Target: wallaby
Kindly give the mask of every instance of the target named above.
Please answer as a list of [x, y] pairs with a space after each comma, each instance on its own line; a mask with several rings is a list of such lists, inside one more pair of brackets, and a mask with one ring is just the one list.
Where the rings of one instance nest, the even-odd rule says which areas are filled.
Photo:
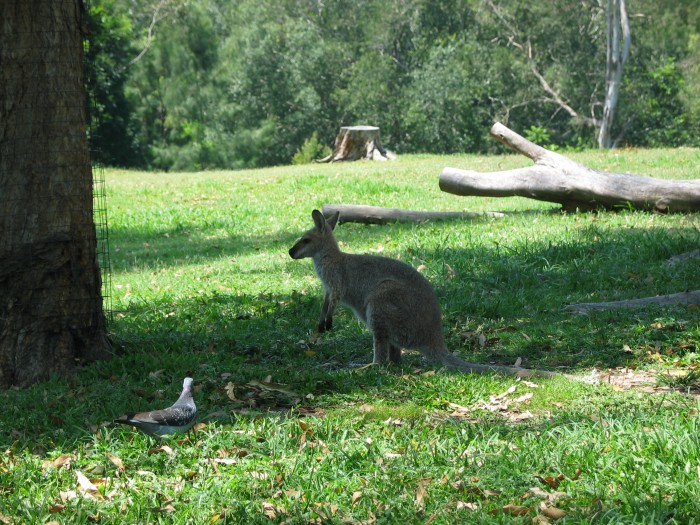
[[445, 366], [467, 372], [498, 372], [521, 376], [542, 375], [548, 376], [554, 374], [526, 369], [485, 365], [467, 362], [453, 355], [447, 350], [444, 340], [440, 307], [436, 294], [427, 279], [412, 267], [400, 261], [380, 256], [350, 254], [341, 251], [332, 233], [339, 219], [338, 211], [327, 219], [319, 210], [313, 210], [312, 215], [315, 227], [306, 232], [288, 252], [293, 259], [312, 258], [316, 272], [324, 286], [324, 298], [317, 330], [321, 333], [332, 328], [333, 316], [337, 305], [341, 303], [351, 308], [357, 317], [365, 323], [372, 332], [374, 343], [373, 364], [401, 363], [401, 349], [417, 350], [430, 360], [440, 363]]

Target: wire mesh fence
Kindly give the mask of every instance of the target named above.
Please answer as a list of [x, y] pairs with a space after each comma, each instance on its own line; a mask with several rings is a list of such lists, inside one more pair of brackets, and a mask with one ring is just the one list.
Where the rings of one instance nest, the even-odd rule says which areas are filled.
[[99, 265], [101, 276], [101, 291], [103, 303], [103, 310], [108, 322], [113, 321], [112, 296], [112, 287], [110, 253], [108, 220], [107, 207], [107, 196], [105, 176], [105, 170], [100, 166], [93, 166], [93, 212], [96, 231], [97, 249], [97, 260]]

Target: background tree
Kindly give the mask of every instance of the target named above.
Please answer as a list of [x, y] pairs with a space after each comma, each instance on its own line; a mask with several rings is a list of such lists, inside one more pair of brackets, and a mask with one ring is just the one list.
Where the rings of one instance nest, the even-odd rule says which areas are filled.
[[[288, 163], [313, 135], [330, 147], [340, 126], [367, 124], [381, 127], [384, 145], [395, 151], [436, 153], [501, 151], [488, 136], [489, 126], [497, 119], [524, 133], [531, 128], [551, 145], [580, 148], [596, 146], [604, 113], [606, 93], [607, 0], [533, 0], [525, 3], [500, 0], [362, 0], [349, 9], [346, 1], [288, 0], [199, 0], [193, 3], [182, 0], [91, 0], [94, 10], [102, 6], [114, 17], [128, 16], [134, 32], [142, 36], [140, 59], [125, 68], [123, 87], [114, 82], [104, 91], [116, 100], [123, 89], [128, 115], [115, 105], [102, 104], [126, 122], [127, 136], [114, 142], [135, 145], [131, 165], [168, 170], [253, 167]], [[633, 38], [619, 89], [615, 115], [607, 132], [613, 145], [651, 146], [700, 144], [700, 88], [699, 3], [692, 0], [625, 0]], [[118, 40], [104, 48], [115, 63], [125, 63]]]
[[108, 166], [126, 166], [143, 163], [143, 153], [141, 145], [135, 140], [133, 124], [134, 109], [127, 99], [125, 88], [129, 73], [129, 64], [136, 52], [132, 37], [133, 27], [125, 7], [116, 0], [103, 0], [91, 8], [88, 21], [89, 43], [86, 49], [86, 78], [90, 103], [89, 108], [90, 122], [89, 129], [92, 160]]
[[607, 40], [605, 87], [605, 94], [602, 117], [598, 132], [597, 140], [599, 148], [609, 148], [613, 145], [611, 132], [620, 92], [624, 67], [629, 57], [631, 42], [631, 36], [629, 20], [625, 0], [607, 0], [606, 13], [606, 32]]
[[83, 69], [83, 40], [79, 24], [84, 14], [80, 0], [39, 0], [29, 3], [22, 0], [6, 0], [0, 4], [0, 115], [0, 194], [4, 203], [0, 208], [0, 387], [28, 384], [55, 374], [72, 373], [77, 361], [105, 357], [109, 349], [102, 307], [100, 273], [96, 259], [96, 237], [93, 217], [92, 174], [86, 134], [86, 105]]

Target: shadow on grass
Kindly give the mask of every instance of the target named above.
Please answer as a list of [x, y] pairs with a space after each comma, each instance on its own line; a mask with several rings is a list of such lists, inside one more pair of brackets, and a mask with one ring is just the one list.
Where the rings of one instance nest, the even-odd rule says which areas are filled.
[[[312, 227], [314, 223], [310, 220], [297, 230], [289, 229], [280, 231], [279, 234], [241, 234], [239, 228], [227, 221], [207, 222], [205, 229], [196, 223], [189, 224], [179, 223], [172, 228], [142, 231], [112, 227], [109, 231], [111, 250], [111, 264], [114, 271], [127, 271], [133, 268], [155, 263], [162, 266], [176, 266], [184, 264], [203, 263], [210, 259], [217, 259], [222, 257], [247, 254], [274, 247], [285, 253], [305, 230]], [[487, 216], [478, 216], [470, 219], [452, 219], [448, 218], [431, 222], [431, 224], [443, 225], [485, 222], [495, 220]], [[393, 223], [378, 227], [403, 232], [419, 228], [421, 224], [409, 223]], [[531, 211], [508, 212], [506, 213], [527, 216], [551, 212]], [[352, 228], [373, 228], [377, 225], [352, 224]], [[348, 229], [348, 222], [340, 228]], [[220, 232], [213, 236], [211, 232]], [[236, 234], [230, 233], [235, 230]]]
[[[341, 225], [337, 236], [351, 247], [367, 241], [366, 228], [376, 228], [379, 239], [387, 235], [412, 236], [412, 247], [397, 255], [414, 267], [425, 261], [423, 272], [434, 285], [441, 301], [449, 348], [469, 360], [511, 365], [520, 357], [524, 366], [556, 370], [563, 369], [628, 366], [660, 346], [682, 346], [687, 353], [697, 348], [683, 339], [697, 334], [697, 323], [683, 324], [684, 330], [655, 328], [658, 317], [684, 315], [688, 307], [600, 311], [582, 317], [562, 310], [566, 303], [613, 300], [669, 293], [700, 287], [700, 278], [694, 263], [669, 267], [665, 262], [670, 256], [683, 252], [699, 240], [698, 232], [692, 225], [672, 231], [652, 225], [647, 228], [608, 228], [593, 221], [583, 227], [573, 224], [570, 235], [553, 242], [544, 235], [543, 240], [504, 244], [463, 236], [455, 240], [450, 235], [451, 220], [426, 225], [394, 224], [389, 226]], [[216, 293], [205, 296], [153, 304], [133, 305], [113, 327], [118, 337], [138, 345], [170, 344], [208, 346], [213, 341], [230, 349], [261, 348], [271, 373], [284, 366], [284, 359], [294, 360], [295, 352], [304, 351], [297, 343], [308, 338], [318, 314], [320, 297], [267, 294], [247, 295]], [[322, 340], [336, 346], [339, 361], [352, 361], [347, 349], [362, 344], [369, 359], [371, 336], [345, 311], [343, 324]], [[291, 232], [282, 237], [261, 240], [286, 252], [300, 232]], [[256, 242], [232, 240], [221, 248], [224, 252], [255, 249]], [[537, 219], [537, 214], [522, 213], [523, 220]], [[438, 228], [444, 229], [444, 236], [425, 232]], [[191, 249], [179, 247], [180, 253], [189, 253]], [[197, 250], [207, 255], [201, 244]]]
[[212, 236], [202, 231], [191, 230], [184, 226], [171, 229], [152, 232], [138, 232], [110, 229], [110, 242], [111, 248], [110, 259], [112, 271], [125, 272], [135, 268], [146, 266], [173, 267], [194, 264], [202, 264], [209, 260], [255, 252], [274, 246], [281, 250], [286, 246], [291, 246], [301, 232], [284, 232], [279, 235], [251, 235], [229, 234]]
[[[611, 300], [700, 288], [700, 273], [695, 262], [669, 267], [665, 260], [698, 244], [698, 231], [692, 225], [671, 231], [663, 227], [606, 229], [593, 222], [554, 242], [547, 240], [512, 243], [506, 248], [496, 240], [470, 239], [463, 229], [456, 240], [450, 234], [451, 221], [419, 226], [398, 223], [388, 227], [392, 235], [412, 235], [411, 248], [400, 254], [403, 260], [415, 266], [426, 261], [425, 274], [434, 285], [441, 301], [449, 348], [468, 360], [509, 365], [522, 357], [524, 366], [556, 370], [573, 370], [597, 367], [635, 366], [644, 363], [650, 352], [679, 356], [697, 351], [700, 334], [696, 313], [686, 307], [598, 312], [583, 317], [561, 310], [569, 302]], [[264, 293], [253, 295], [222, 293], [143, 304], [133, 302], [110, 326], [116, 348], [113, 360], [87, 366], [73, 383], [55, 379], [33, 389], [1, 393], [7, 407], [0, 435], [0, 447], [19, 442], [31, 450], [90, 438], [97, 429], [128, 410], [165, 406], [177, 397], [183, 376], [194, 376], [201, 415], [232, 410], [226, 387], [270, 378], [287, 386], [303, 398], [328, 394], [351, 400], [371, 393], [379, 397], [395, 395], [402, 371], [380, 369], [358, 374], [347, 367], [371, 360], [371, 336], [346, 309], [339, 312], [334, 330], [315, 342], [311, 340], [321, 298], [298, 292], [287, 294]], [[184, 257], [193, 250], [207, 258], [274, 245], [285, 251], [301, 232], [273, 236], [189, 241], [193, 236], [161, 235], [161, 248]], [[367, 240], [366, 227], [342, 225], [337, 236], [351, 247]], [[428, 366], [421, 358], [410, 355], [405, 369]], [[130, 238], [131, 249], [136, 250], [148, 237]], [[381, 240], [387, 236], [387, 227], [372, 226]], [[435, 236], [426, 231], [444, 227], [444, 235]]]

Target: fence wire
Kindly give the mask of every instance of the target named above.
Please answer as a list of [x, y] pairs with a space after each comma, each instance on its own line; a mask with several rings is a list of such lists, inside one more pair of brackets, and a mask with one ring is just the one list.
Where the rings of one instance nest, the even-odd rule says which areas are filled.
[[[101, 275], [101, 292], [104, 314], [108, 323], [113, 322], [114, 314], [112, 303], [112, 281], [109, 238], [107, 193], [104, 167], [93, 161], [92, 165], [93, 183], [93, 217], [96, 230], [97, 250], [97, 260]], [[86, 87], [88, 94], [88, 125], [89, 137], [95, 137], [99, 123], [97, 107], [97, 102]], [[84, 68], [89, 68], [87, 48], [90, 44], [85, 39]], [[86, 12], [90, 12], [90, 0], [84, 0]], [[91, 158], [96, 158], [93, 142], [91, 139]]]

